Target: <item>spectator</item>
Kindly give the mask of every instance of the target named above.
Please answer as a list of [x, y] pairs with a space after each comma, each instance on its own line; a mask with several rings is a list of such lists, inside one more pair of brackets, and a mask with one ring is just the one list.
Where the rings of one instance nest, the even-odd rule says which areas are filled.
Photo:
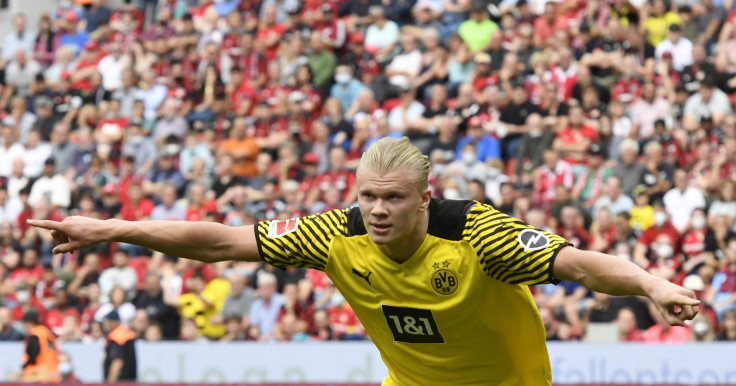
[[679, 24], [671, 24], [669, 27], [669, 37], [658, 44], [656, 46], [655, 56], [658, 61], [662, 60], [663, 55], [669, 54], [673, 60], [673, 69], [680, 72], [686, 67], [693, 63], [693, 57], [692, 53], [693, 49], [693, 42], [690, 41], [682, 36], [682, 26]]
[[663, 159], [663, 149], [661, 144], [657, 142], [650, 142], [644, 147], [645, 159], [645, 167], [640, 175], [639, 183], [645, 185], [648, 189], [648, 193], [653, 201], [661, 200], [666, 192], [671, 189], [675, 168], [676, 167]]
[[113, 266], [104, 270], [101, 275], [99, 281], [101, 289], [101, 297], [103, 303], [107, 303], [110, 298], [112, 290], [117, 287], [122, 289], [128, 299], [134, 299], [137, 291], [138, 276], [135, 270], [129, 266], [129, 257], [128, 253], [122, 250], [118, 250], [113, 257]]
[[543, 165], [544, 159], [544, 149], [550, 148], [555, 138], [554, 132], [545, 124], [541, 115], [536, 113], [530, 113], [526, 120], [526, 125], [528, 132], [523, 135], [519, 147], [516, 157], [516, 163], [515, 174], [516, 178], [521, 178], [522, 175], [530, 172]]
[[[173, 340], [177, 339], [179, 334], [180, 318], [176, 308], [166, 303], [162, 289], [162, 278], [160, 274], [153, 272], [149, 272], [145, 280], [143, 290], [133, 302], [139, 312], [144, 311], [148, 319], [152, 323], [156, 323], [160, 326], [163, 339], [169, 340]], [[141, 336], [147, 330], [147, 326], [140, 328]]]
[[3, 42], [2, 59], [4, 63], [6, 63], [14, 58], [19, 50], [23, 50], [27, 56], [31, 56], [35, 42], [33, 34], [26, 30], [26, 16], [22, 13], [13, 14], [13, 30], [6, 35]]
[[643, 334], [643, 341], [650, 344], [657, 343], [679, 344], [691, 341], [691, 334], [689, 328], [684, 326], [671, 326], [662, 319], [652, 304], [650, 304], [650, 312], [657, 322], [658, 323], [648, 329]]
[[[668, 235], [673, 245], [678, 246], [680, 239], [679, 233], [669, 220], [669, 217], [662, 204], [658, 202], [654, 207], [654, 225], [645, 230], [639, 238], [635, 248], [633, 257], [635, 262], [644, 267], [648, 267], [651, 263], [648, 255], [651, 251], [658, 237], [663, 234]], [[678, 248], [674, 247], [675, 253], [679, 252]]]
[[[114, 286], [110, 292], [109, 297], [109, 301], [105, 301], [98, 309], [94, 316], [94, 320], [98, 322], [104, 323], [105, 317], [113, 311], [118, 313], [121, 323], [127, 326], [130, 326], [136, 314], [136, 308], [129, 300], [124, 289], [119, 286]], [[102, 276], [100, 282], [104, 283]]]
[[719, 337], [719, 341], [736, 341], [736, 310], [732, 310], [725, 313], [721, 321], [721, 333]]
[[0, 342], [20, 341], [24, 339], [23, 334], [15, 328], [13, 327], [11, 311], [7, 306], [0, 305]]
[[310, 42], [310, 46], [312, 52], [307, 59], [307, 64], [313, 75], [312, 82], [315, 88], [319, 90], [326, 90], [330, 85], [330, 80], [332, 77], [336, 63], [335, 55], [327, 49], [323, 36], [320, 32], [315, 31], [311, 33]]
[[635, 314], [633, 310], [629, 308], [622, 308], [619, 312], [615, 323], [619, 329], [619, 340], [623, 342], [640, 342], [644, 340], [644, 337], [636, 324]]
[[459, 35], [467, 45], [471, 52], [476, 52], [484, 50], [489, 43], [489, 39], [495, 31], [499, 30], [499, 26], [494, 22], [489, 19], [488, 12], [483, 3], [473, 3], [470, 13], [470, 18], [460, 25], [458, 31]]
[[256, 173], [255, 162], [260, 150], [258, 143], [255, 138], [246, 135], [247, 125], [245, 119], [239, 118], [233, 122], [230, 138], [222, 142], [218, 150], [218, 155], [227, 154], [233, 162], [232, 168], [232, 172], [235, 177], [246, 177], [250, 178], [255, 177]]
[[16, 136], [14, 132], [14, 128], [3, 124], [0, 128], [0, 136], [3, 140], [0, 146], [0, 177], [4, 177], [6, 178], [10, 176], [13, 166], [17, 159], [22, 159], [24, 150], [24, 146], [15, 140]]
[[269, 273], [261, 273], [258, 279], [258, 296], [252, 304], [249, 312], [251, 325], [257, 328], [258, 334], [256, 338], [260, 341], [268, 341], [273, 339], [279, 311], [284, 303], [284, 299], [282, 295], [276, 291], [276, 277]]
[[682, 234], [688, 225], [692, 212], [697, 208], [701, 208], [705, 207], [705, 199], [700, 191], [689, 185], [688, 177], [686, 171], [682, 169], [676, 169], [674, 176], [675, 187], [667, 192], [664, 196], [663, 201], [666, 209], [675, 228]]
[[380, 61], [384, 61], [394, 50], [395, 44], [399, 41], [400, 33], [398, 25], [394, 21], [386, 19], [386, 12], [383, 5], [374, 5], [369, 7], [368, 13], [372, 19], [372, 24], [366, 29], [364, 45], [367, 52], [372, 53]]
[[71, 190], [66, 178], [56, 172], [56, 163], [54, 157], [50, 157], [45, 160], [44, 169], [44, 174], [33, 183], [29, 198], [29, 204], [33, 206], [41, 202], [45, 202], [55, 208], [68, 208], [71, 202]]
[[[226, 331], [224, 325], [224, 321], [221, 317], [213, 318], [220, 315], [225, 301], [230, 292], [230, 286], [228, 282], [223, 279], [214, 279], [206, 283], [202, 274], [194, 274], [186, 283], [190, 292], [183, 295], [179, 299], [182, 317], [186, 319], [192, 319], [195, 323], [199, 331], [199, 334], [210, 339], [218, 339], [225, 335]], [[185, 331], [183, 325], [182, 327], [182, 335]]]
[[630, 217], [630, 222], [631, 226], [637, 234], [640, 234], [655, 224], [654, 214], [654, 210], [650, 203], [650, 198], [647, 193], [647, 189], [644, 185], [640, 185], [634, 188], [633, 194], [635, 202], [635, 206], [629, 211]]
[[22, 157], [24, 165], [24, 169], [23, 174], [28, 177], [34, 179], [40, 176], [44, 170], [44, 162], [50, 158], [52, 154], [52, 145], [42, 141], [40, 132], [36, 131], [31, 131], [28, 135], [25, 151]]
[[128, 328], [125, 324], [121, 323], [121, 317], [118, 312], [113, 310], [104, 316], [105, 331], [109, 331], [107, 345], [105, 349], [106, 353], [103, 369], [106, 382], [131, 381], [135, 381], [137, 377], [137, 362], [135, 350], [135, 333]]
[[639, 153], [640, 148], [637, 142], [633, 140], [628, 139], [623, 141], [622, 142], [620, 147], [621, 157], [621, 162], [616, 165], [613, 170], [612, 175], [616, 176], [621, 179], [621, 187], [624, 193], [629, 194], [633, 192], [634, 188], [640, 184], [640, 179], [645, 170], [645, 165], [638, 161], [637, 157]]

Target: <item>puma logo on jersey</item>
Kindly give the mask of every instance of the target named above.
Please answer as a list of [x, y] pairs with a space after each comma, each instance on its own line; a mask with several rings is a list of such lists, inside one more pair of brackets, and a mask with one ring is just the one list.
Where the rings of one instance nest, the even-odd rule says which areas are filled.
[[361, 274], [360, 272], [353, 268], [352, 271], [352, 273], [364, 279], [370, 285], [368, 286], [372, 286], [372, 285], [369, 278], [372, 273], [371, 271], [368, 271], [368, 274], [366, 275]]
[[518, 238], [519, 243], [523, 246], [525, 252], [534, 251], [543, 249], [548, 246], [550, 242], [549, 238], [540, 231], [535, 229], [525, 229], [519, 233]]

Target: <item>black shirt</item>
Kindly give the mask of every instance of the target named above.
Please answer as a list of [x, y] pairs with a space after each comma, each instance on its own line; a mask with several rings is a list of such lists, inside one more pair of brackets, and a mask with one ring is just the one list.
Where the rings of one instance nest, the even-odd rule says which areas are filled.
[[126, 327], [119, 326], [108, 335], [107, 345], [105, 349], [106, 353], [104, 364], [104, 378], [108, 379], [111, 365], [115, 359], [120, 359], [124, 362], [117, 381], [135, 381], [137, 377], [137, 361], [135, 349], [135, 334]]

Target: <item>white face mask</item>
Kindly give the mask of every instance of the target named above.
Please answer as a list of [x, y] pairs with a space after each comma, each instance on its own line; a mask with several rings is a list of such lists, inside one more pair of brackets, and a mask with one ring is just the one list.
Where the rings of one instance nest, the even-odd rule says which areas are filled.
[[499, 175], [500, 175], [501, 171], [497, 168], [493, 167], [489, 167], [491, 168], [488, 168], [487, 173], [489, 178], [494, 179]]
[[701, 229], [705, 226], [706, 222], [706, 220], [704, 216], [697, 216], [692, 218], [692, 227], [695, 229]]
[[660, 244], [658, 245], [657, 245], [655, 250], [658, 256], [658, 257], [666, 259], [672, 258], [674, 254], [674, 250], [672, 246], [668, 244]]
[[25, 303], [29, 301], [31, 297], [31, 295], [29, 291], [26, 290], [16, 291], [16, 297], [19, 303]]
[[702, 320], [700, 320], [693, 323], [693, 331], [696, 335], [701, 336], [706, 334], [709, 330], [709, 326], [707, 322]]
[[471, 164], [475, 162], [476, 160], [476, 155], [472, 152], [463, 152], [461, 158], [462, 156], [462, 161], [467, 164]]
[[663, 226], [666, 222], [667, 221], [667, 217], [666, 213], [659, 211], [654, 213], [654, 218], [655, 224], [658, 228], [659, 227]]
[[351, 79], [352, 78], [350, 74], [346, 73], [337, 73], [334, 78], [335, 78], [335, 81], [340, 84], [347, 84]]
[[532, 137], [537, 138], [542, 136], [543, 134], [543, 130], [539, 129], [533, 129], [528, 132], [531, 138]]
[[67, 362], [59, 362], [58, 367], [59, 372], [63, 375], [67, 375], [72, 373], [72, 367], [71, 363]]

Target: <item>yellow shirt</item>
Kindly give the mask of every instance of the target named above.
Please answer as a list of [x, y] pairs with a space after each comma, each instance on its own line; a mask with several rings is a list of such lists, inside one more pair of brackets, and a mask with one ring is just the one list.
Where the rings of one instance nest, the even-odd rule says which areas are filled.
[[358, 208], [339, 210], [297, 219], [259, 223], [256, 228], [256, 237], [263, 260], [280, 267], [306, 267], [324, 270], [352, 307], [379, 350], [390, 374], [383, 385], [551, 385], [551, 371], [545, 341], [545, 331], [528, 285], [553, 282], [552, 265], [557, 252], [568, 243], [561, 237], [537, 230], [486, 205], [470, 201], [443, 201], [434, 198], [430, 205], [428, 234], [419, 249], [404, 264], [398, 264], [381, 253], [367, 234]]
[[231, 291], [230, 285], [228, 280], [221, 278], [215, 278], [208, 283], [201, 295], [211, 306], [209, 309], [199, 296], [191, 293], [184, 294], [180, 296], [180, 301], [182, 316], [186, 318], [193, 319], [199, 328], [200, 334], [209, 338], [215, 339], [224, 336], [226, 332], [225, 326], [218, 324], [212, 324], [210, 320], [214, 316], [220, 314], [225, 302]]
[[680, 24], [681, 22], [679, 15], [673, 12], [667, 12], [662, 16], [658, 17], [652, 16], [648, 17], [645, 22], [645, 29], [649, 43], [655, 47], [662, 41], [668, 37], [669, 30], [669, 26], [673, 24]]
[[630, 226], [634, 229], [638, 229], [643, 232], [653, 225], [654, 225], [654, 211], [652, 205], [647, 205], [643, 207], [636, 206], [630, 210]]

